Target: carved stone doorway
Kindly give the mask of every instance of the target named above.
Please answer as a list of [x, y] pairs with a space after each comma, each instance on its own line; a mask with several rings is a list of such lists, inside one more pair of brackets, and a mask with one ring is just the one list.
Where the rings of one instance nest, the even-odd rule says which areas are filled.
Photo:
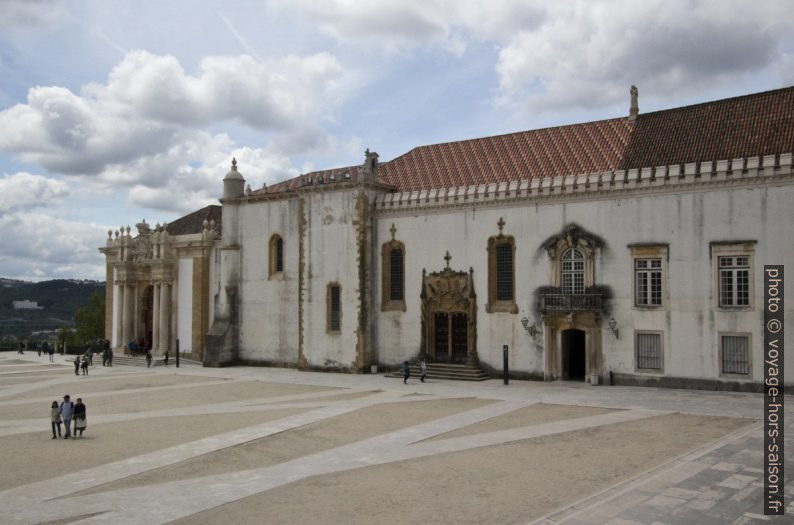
[[478, 366], [476, 347], [476, 298], [473, 285], [473, 269], [468, 272], [455, 272], [448, 267], [442, 271], [428, 274], [423, 270], [423, 278], [421, 298], [422, 320], [422, 354], [430, 362], [465, 364], [472, 366]]
[[586, 335], [583, 330], [573, 329], [569, 329], [561, 332], [562, 365], [563, 379], [578, 380], [584, 380], [586, 372]]

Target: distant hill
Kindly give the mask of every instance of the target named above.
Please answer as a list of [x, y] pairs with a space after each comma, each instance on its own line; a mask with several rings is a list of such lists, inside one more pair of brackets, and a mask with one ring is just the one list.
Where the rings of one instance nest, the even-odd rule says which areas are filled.
[[[85, 280], [64, 279], [35, 282], [28, 282], [4, 278], [0, 278], [0, 336], [28, 337], [31, 331], [56, 329], [66, 325], [73, 325], [75, 311], [87, 305], [89, 297], [94, 293], [105, 291], [105, 282]], [[14, 309], [13, 302], [25, 300], [36, 302], [41, 310]]]

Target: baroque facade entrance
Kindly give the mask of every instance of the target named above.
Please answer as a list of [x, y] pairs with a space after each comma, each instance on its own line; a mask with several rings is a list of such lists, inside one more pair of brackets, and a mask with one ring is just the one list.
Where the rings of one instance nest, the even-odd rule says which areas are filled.
[[476, 296], [473, 285], [473, 268], [468, 271], [452, 271], [449, 266], [449, 256], [447, 255], [447, 266], [443, 271], [427, 274], [423, 269], [421, 300], [422, 322], [422, 332], [421, 353], [430, 362], [461, 364], [478, 366], [478, 359], [476, 349]]

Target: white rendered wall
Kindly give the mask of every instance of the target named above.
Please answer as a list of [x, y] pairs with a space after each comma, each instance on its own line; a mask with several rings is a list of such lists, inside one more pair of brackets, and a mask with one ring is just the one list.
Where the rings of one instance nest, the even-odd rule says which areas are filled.
[[[389, 228], [393, 222], [397, 228], [396, 239], [405, 243], [405, 312], [378, 312], [376, 344], [380, 363], [393, 365], [416, 355], [420, 346], [420, 292], [422, 267], [430, 273], [444, 269], [444, 253], [449, 250], [452, 270], [467, 271], [472, 266], [477, 297], [477, 349], [481, 361], [494, 368], [501, 368], [501, 345], [510, 345], [511, 370], [543, 374], [543, 335], [531, 339], [519, 321], [524, 316], [540, 325], [533, 294], [537, 287], [550, 285], [548, 254], [540, 246], [548, 237], [560, 233], [565, 226], [573, 222], [606, 241], [595, 262], [595, 284], [611, 286], [614, 296], [611, 315], [618, 323], [620, 338], [616, 340], [606, 329], [602, 334], [604, 360], [602, 372], [635, 373], [634, 352], [634, 329], [663, 331], [664, 376], [719, 379], [718, 332], [751, 332], [753, 380], [762, 379], [762, 264], [783, 264], [794, 259], [794, 247], [789, 230], [794, 221], [794, 186], [718, 189], [702, 192], [643, 195], [612, 199], [540, 203], [533, 202], [439, 210], [416, 209], [407, 214], [381, 214], [377, 222], [377, 248], [390, 237]], [[753, 311], [718, 311], [709, 242], [755, 239]], [[505, 220], [504, 233], [516, 238], [516, 270], [515, 285], [518, 314], [484, 312], [487, 299], [487, 238], [498, 234], [497, 222], [501, 216]], [[627, 245], [637, 243], [662, 243], [670, 245], [665, 286], [668, 301], [665, 310], [643, 311], [634, 307], [632, 259]], [[380, 258], [376, 257], [378, 269], [372, 274], [378, 305], [381, 297]], [[787, 302], [785, 321], [794, 322], [794, 303]], [[787, 279], [786, 294], [794, 298], [794, 279]], [[786, 363], [786, 372], [794, 375], [794, 363]]]
[[[245, 360], [271, 362], [275, 364], [298, 364], [299, 329], [298, 318], [298, 276], [299, 204], [296, 199], [254, 203], [240, 206], [241, 283], [240, 290], [240, 358]], [[283, 238], [284, 271], [270, 276], [269, 271], [269, 240], [275, 233]]]
[[180, 352], [192, 352], [192, 286], [193, 258], [180, 258], [178, 261], [178, 276], [175, 307], [176, 307], [177, 322], [176, 337], [180, 342]]

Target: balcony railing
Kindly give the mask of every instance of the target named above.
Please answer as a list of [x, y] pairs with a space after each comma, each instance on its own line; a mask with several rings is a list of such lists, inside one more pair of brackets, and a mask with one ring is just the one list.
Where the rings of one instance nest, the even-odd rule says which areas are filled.
[[603, 294], [542, 294], [540, 297], [540, 311], [544, 313], [549, 312], [575, 312], [579, 311], [596, 312], [604, 311], [604, 298]]

